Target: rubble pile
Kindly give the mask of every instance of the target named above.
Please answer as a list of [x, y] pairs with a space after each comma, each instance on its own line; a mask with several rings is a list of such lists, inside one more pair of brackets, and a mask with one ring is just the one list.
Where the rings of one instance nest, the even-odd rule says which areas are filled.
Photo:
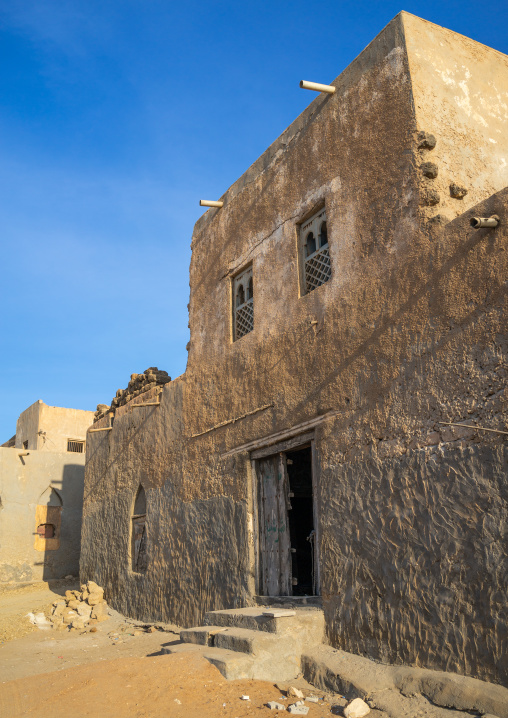
[[92, 628], [95, 624], [109, 619], [108, 607], [104, 597], [104, 589], [91, 580], [81, 586], [81, 591], [73, 590], [67, 590], [64, 598], [59, 599], [53, 603], [53, 608], [50, 620], [55, 630], [82, 630], [86, 628]]
[[110, 406], [98, 403], [94, 418], [94, 423], [111, 412], [115, 412], [116, 408], [125, 404], [135, 397], [157, 386], [162, 386], [170, 382], [171, 378], [166, 371], [160, 370], [156, 367], [150, 367], [141, 374], [132, 374], [127, 389], [118, 389], [115, 396], [112, 400]]

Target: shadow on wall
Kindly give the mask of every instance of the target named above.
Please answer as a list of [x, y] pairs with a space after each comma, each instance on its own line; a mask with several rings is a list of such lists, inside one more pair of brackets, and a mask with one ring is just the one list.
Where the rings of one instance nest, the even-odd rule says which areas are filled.
[[35, 565], [43, 567], [42, 580], [47, 581], [64, 577], [68, 575], [78, 576], [80, 551], [84, 482], [84, 465], [64, 465], [61, 482], [53, 480], [38, 499], [35, 509], [34, 550], [41, 553], [41, 560], [35, 560]]

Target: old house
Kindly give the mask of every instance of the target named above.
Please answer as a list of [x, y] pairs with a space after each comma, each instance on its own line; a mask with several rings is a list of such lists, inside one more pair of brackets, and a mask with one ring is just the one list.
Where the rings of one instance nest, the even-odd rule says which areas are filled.
[[68, 575], [78, 575], [86, 445], [86, 432], [93, 420], [94, 412], [49, 406], [39, 399], [18, 417], [15, 436], [0, 448], [0, 582], [26, 582], [62, 578]]
[[[197, 625], [207, 610], [254, 605], [274, 597], [323, 607], [328, 641], [335, 646], [385, 661], [450, 670], [496, 681], [507, 681], [506, 649], [507, 502], [506, 337], [508, 251], [508, 58], [499, 52], [406, 13], [399, 14], [333, 82], [334, 94], [321, 94], [222, 196], [223, 207], [208, 210], [195, 225], [190, 272], [190, 345], [186, 374], [134, 398], [94, 425], [107, 430], [88, 435], [80, 578], [104, 584], [113, 607], [139, 619], [171, 621], [183, 626]], [[473, 217], [494, 217], [491, 227], [476, 229]]]

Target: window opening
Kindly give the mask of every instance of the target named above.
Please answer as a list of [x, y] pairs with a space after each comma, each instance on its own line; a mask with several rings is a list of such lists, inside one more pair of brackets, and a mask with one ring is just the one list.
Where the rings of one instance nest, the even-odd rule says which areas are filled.
[[331, 266], [328, 243], [326, 215], [326, 209], [322, 208], [300, 226], [302, 265], [302, 293], [306, 294], [328, 281], [331, 275]]
[[74, 440], [68, 439], [67, 444], [67, 451], [70, 452], [80, 453], [84, 453], [85, 446], [85, 442], [80, 440]]
[[235, 341], [254, 329], [254, 309], [253, 286], [253, 273], [252, 266], [250, 266], [235, 277], [233, 281], [233, 295], [234, 299], [233, 316], [233, 332]]
[[28, 449], [28, 442], [29, 444], [28, 440], [24, 441], [23, 442], [23, 448], [24, 450]]
[[145, 572], [148, 565], [147, 542], [146, 519], [146, 497], [144, 489], [141, 485], [138, 490], [134, 504], [132, 519], [132, 544], [131, 548], [132, 564], [132, 570], [138, 572]]

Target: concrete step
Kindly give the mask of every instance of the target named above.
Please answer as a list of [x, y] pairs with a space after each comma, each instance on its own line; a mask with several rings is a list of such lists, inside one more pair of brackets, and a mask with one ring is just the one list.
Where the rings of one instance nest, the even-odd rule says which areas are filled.
[[259, 655], [266, 651], [282, 657], [288, 654], [294, 654], [298, 652], [299, 647], [298, 643], [291, 634], [282, 635], [262, 631], [239, 628], [226, 628], [215, 634], [213, 645], [222, 648], [251, 655]]
[[317, 608], [294, 608], [294, 615], [275, 617], [265, 616], [264, 612], [271, 611], [269, 607], [256, 607], [213, 611], [206, 613], [204, 621], [205, 625], [220, 627], [237, 628], [259, 631], [281, 635], [291, 634], [300, 636], [301, 642], [306, 645], [312, 645], [322, 643], [324, 636], [324, 616], [323, 611]]
[[208, 646], [213, 646], [215, 636], [219, 633], [228, 630], [224, 627], [210, 626], [198, 626], [198, 627], [180, 630], [180, 640], [186, 643], [203, 645]]
[[193, 643], [182, 643], [169, 646], [165, 646], [161, 649], [164, 654], [178, 654], [192, 652], [198, 652], [207, 660], [214, 665], [225, 678], [229, 680], [246, 679], [258, 678], [255, 666], [255, 660], [252, 656], [224, 649], [205, 646]]
[[178, 654], [192, 652], [198, 653], [215, 666], [224, 677], [229, 680], [244, 679], [252, 679], [270, 681], [288, 681], [297, 677], [300, 672], [300, 655], [292, 654], [289, 661], [282, 659], [280, 654], [264, 651], [256, 655], [231, 650], [219, 647], [211, 647], [194, 643], [181, 643], [162, 647], [161, 651], [165, 654]]

